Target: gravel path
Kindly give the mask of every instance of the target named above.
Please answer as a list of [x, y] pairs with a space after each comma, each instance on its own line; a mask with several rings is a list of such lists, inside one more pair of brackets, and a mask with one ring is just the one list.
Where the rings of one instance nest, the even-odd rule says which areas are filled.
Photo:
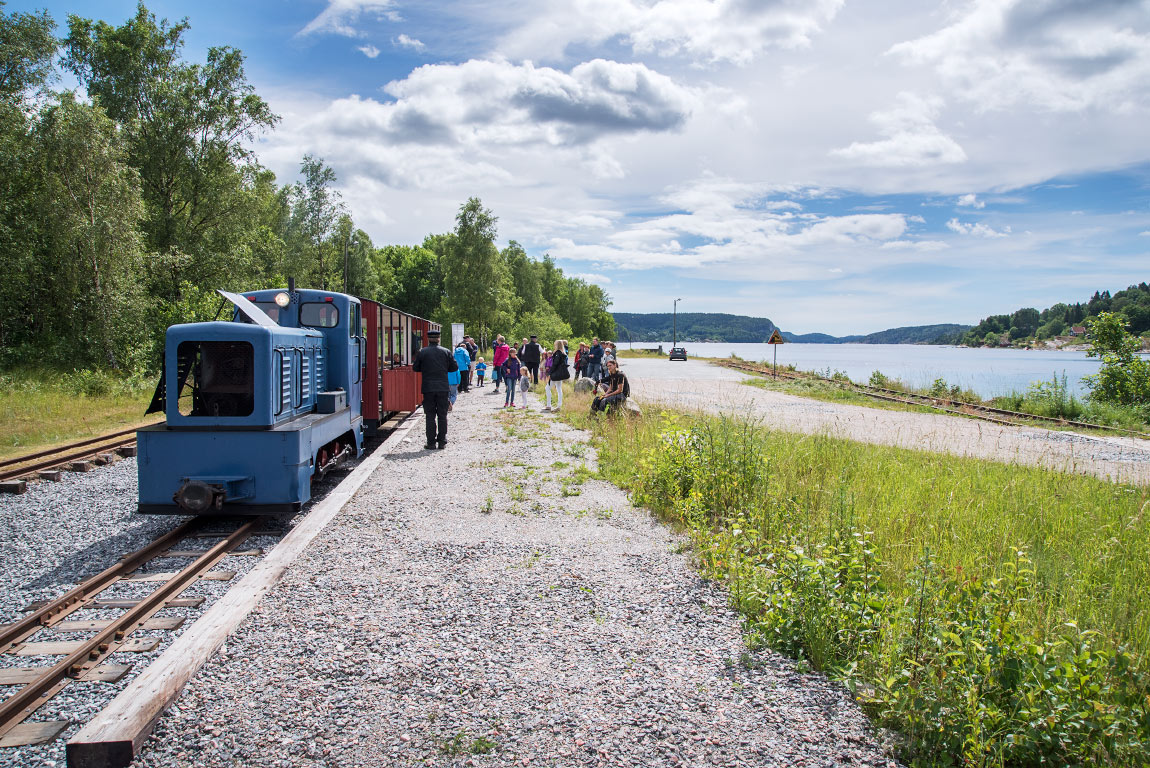
[[811, 766], [892, 764], [876, 745], [864, 717], [843, 689], [771, 652], [744, 653], [737, 616], [727, 606], [723, 589], [701, 580], [692, 569], [683, 539], [629, 504], [623, 491], [591, 477], [596, 460], [585, 436], [538, 412], [539, 400], [532, 395], [529, 411], [504, 412], [490, 387], [461, 396], [452, 416], [447, 450], [424, 452], [421, 422], [228, 641], [226, 648], [198, 673], [172, 710], [162, 718], [136, 766], [620, 765]]
[[990, 422], [945, 415], [890, 410], [824, 402], [740, 384], [749, 376], [701, 361], [671, 362], [660, 359], [623, 359], [622, 366], [632, 383], [632, 395], [640, 402], [669, 404], [676, 407], [750, 416], [769, 427], [804, 433], [825, 433], [858, 441], [1045, 467], [1136, 484], [1150, 484], [1150, 441], [1129, 437], [1084, 435], [1074, 432], [998, 425]]

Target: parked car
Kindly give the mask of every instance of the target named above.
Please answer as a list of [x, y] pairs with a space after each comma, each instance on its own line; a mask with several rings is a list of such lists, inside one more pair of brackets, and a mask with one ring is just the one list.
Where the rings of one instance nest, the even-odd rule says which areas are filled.
[[670, 361], [678, 360], [687, 361], [687, 354], [685, 348], [679, 347], [673, 347], [670, 352], [669, 359]]

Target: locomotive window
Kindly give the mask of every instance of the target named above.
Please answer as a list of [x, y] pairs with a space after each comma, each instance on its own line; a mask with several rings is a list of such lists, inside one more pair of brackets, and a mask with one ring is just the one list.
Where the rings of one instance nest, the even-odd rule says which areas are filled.
[[326, 303], [312, 302], [300, 304], [300, 325], [309, 327], [322, 328], [332, 328], [339, 325], [339, 310], [333, 303]]
[[281, 314], [285, 311], [274, 302], [258, 302], [252, 302], [267, 315], [270, 319], [279, 324], [281, 319]]
[[203, 342], [185, 341], [177, 349], [179, 369], [190, 371], [179, 394], [179, 410], [182, 415], [196, 417], [241, 417], [251, 415], [254, 409], [254, 352], [251, 343], [230, 341], [207, 341]]
[[349, 323], [349, 337], [355, 337], [361, 335], [360, 329], [361, 319], [361, 305], [352, 303], [351, 307], [352, 315], [351, 323]]

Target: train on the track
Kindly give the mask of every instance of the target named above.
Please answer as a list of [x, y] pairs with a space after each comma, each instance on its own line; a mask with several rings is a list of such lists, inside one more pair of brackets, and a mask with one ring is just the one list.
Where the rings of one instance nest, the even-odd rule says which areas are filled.
[[420, 401], [420, 375], [410, 368], [415, 354], [425, 343], [427, 331], [440, 325], [383, 304], [337, 292], [288, 287], [235, 294], [219, 291], [232, 305], [231, 320], [173, 325], [167, 331], [161, 378], [148, 413], [164, 411], [166, 421], [137, 432], [139, 490], [138, 511], [153, 514], [281, 514], [296, 511], [311, 498], [311, 483], [346, 457], [362, 454], [365, 436], [373, 435], [390, 413], [415, 410]]

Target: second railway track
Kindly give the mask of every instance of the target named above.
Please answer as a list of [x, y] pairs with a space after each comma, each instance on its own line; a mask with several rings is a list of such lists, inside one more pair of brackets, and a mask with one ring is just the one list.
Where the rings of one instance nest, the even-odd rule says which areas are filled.
[[1150, 439], [1150, 433], [1111, 426], [1005, 410], [981, 404], [973, 404], [920, 394], [841, 381], [814, 374], [802, 374], [791, 371], [773, 371], [769, 366], [759, 366], [741, 362], [725, 361], [721, 365], [734, 369], [762, 376], [776, 376], [790, 380], [815, 379], [835, 384], [872, 398], [913, 406], [925, 407], [942, 412], [968, 417], [1008, 426], [1016, 426], [1042, 424], [1053, 426], [1091, 429], [1143, 439]]

